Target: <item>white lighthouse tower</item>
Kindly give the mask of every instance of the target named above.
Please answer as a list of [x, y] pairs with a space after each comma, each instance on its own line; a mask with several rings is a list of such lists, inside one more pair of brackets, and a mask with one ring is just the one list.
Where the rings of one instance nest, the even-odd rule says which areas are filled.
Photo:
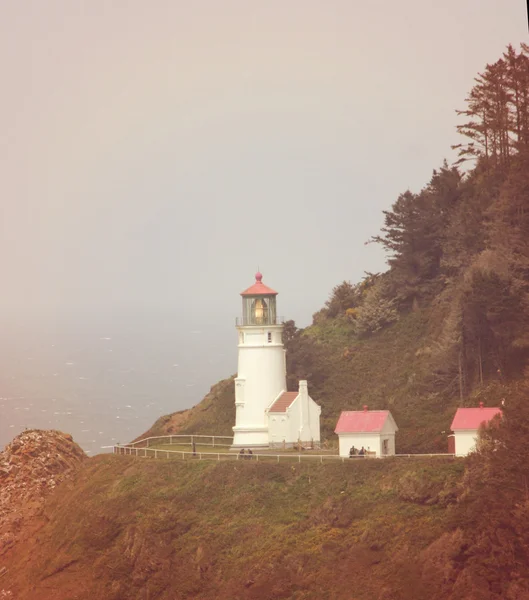
[[276, 314], [276, 299], [277, 293], [262, 282], [262, 275], [258, 272], [255, 276], [255, 283], [250, 287], [241, 293], [242, 299], [242, 317], [237, 318], [238, 344], [238, 373], [235, 384], [236, 423], [233, 429], [234, 433], [233, 448], [256, 448], [269, 446], [268, 414], [267, 409], [273, 400], [286, 390], [286, 361], [282, 338], [283, 319]]

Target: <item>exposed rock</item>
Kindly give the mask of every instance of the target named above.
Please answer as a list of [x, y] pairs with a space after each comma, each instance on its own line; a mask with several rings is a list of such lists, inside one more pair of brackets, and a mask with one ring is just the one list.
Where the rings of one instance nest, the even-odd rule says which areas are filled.
[[38, 513], [46, 496], [63, 480], [73, 475], [86, 456], [82, 449], [75, 443], [70, 435], [55, 430], [27, 430], [18, 436], [0, 452], [0, 552], [14, 543], [17, 530], [21, 528], [20, 515], [31, 516]]

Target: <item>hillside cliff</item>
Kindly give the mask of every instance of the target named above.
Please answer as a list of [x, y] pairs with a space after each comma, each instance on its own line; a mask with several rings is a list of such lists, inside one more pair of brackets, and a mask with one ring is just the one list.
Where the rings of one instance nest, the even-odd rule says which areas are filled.
[[[82, 600], [97, 597], [113, 600], [176, 599], [184, 598], [225, 600], [279, 598], [406, 598], [410, 578], [414, 583], [417, 599], [429, 597], [421, 581], [421, 569], [415, 562], [445, 529], [463, 466], [452, 461], [415, 465], [375, 462], [347, 465], [284, 465], [146, 460], [106, 455], [90, 459], [71, 483], [61, 486], [47, 503], [44, 514], [48, 522], [38, 530], [38, 542], [17, 545], [2, 561], [8, 572], [0, 584], [18, 600]], [[416, 483], [423, 475], [432, 479], [427, 485]]]
[[341, 600], [519, 600], [529, 597], [529, 505], [526, 488], [529, 477], [529, 410], [526, 401], [528, 390], [522, 387], [505, 408], [503, 419], [483, 431], [478, 453], [466, 459], [435, 458], [425, 459], [348, 460], [337, 464], [269, 464], [243, 461], [229, 462], [133, 458], [129, 456], [103, 455], [81, 461], [72, 477], [61, 482], [45, 500], [38, 527], [0, 553], [0, 597], [22, 600], [88, 600], [98, 596], [107, 600], [257, 600], [334, 598]]

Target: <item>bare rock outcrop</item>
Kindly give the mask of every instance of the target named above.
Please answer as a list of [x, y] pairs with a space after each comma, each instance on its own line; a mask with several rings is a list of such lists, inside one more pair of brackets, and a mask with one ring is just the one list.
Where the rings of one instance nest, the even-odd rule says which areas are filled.
[[55, 430], [27, 430], [13, 439], [0, 454], [0, 555], [4, 553], [19, 537], [23, 530], [26, 519], [41, 513], [44, 499], [61, 481], [72, 476], [87, 457], [81, 448], [75, 443], [70, 435]]

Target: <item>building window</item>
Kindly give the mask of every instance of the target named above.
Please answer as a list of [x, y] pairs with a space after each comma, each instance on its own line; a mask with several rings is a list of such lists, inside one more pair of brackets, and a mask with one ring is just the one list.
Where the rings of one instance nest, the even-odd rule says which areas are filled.
[[271, 343], [272, 341], [272, 333], [270, 332], [269, 331], [267, 335], [268, 343]]

